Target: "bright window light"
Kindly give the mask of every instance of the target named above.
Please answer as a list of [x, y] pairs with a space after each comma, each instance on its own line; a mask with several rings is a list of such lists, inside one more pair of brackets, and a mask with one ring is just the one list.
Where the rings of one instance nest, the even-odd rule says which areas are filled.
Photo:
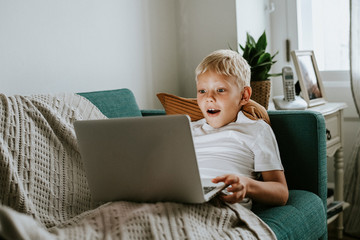
[[[299, 24], [301, 31], [299, 42], [299, 47], [302, 49], [313, 49], [314, 51], [318, 66], [320, 71], [348, 71], [350, 67], [349, 62], [349, 33], [350, 21], [349, 0], [305, 0], [300, 2]], [[308, 11], [310, 7], [312, 11]]]

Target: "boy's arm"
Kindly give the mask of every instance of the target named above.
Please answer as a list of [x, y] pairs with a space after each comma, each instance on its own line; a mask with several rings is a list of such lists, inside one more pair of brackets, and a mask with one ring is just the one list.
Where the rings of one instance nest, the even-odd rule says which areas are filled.
[[275, 170], [271, 171], [262, 172], [262, 176], [264, 181], [260, 181], [248, 178], [249, 177], [240, 176], [233, 174], [229, 174], [212, 179], [214, 183], [221, 182], [232, 186], [227, 188], [227, 192], [232, 192], [232, 194], [225, 196], [223, 196], [223, 200], [227, 202], [232, 203], [240, 202], [243, 198], [247, 197], [259, 202], [269, 205], [285, 205], [288, 199], [288, 190], [284, 172], [280, 170]]
[[284, 172], [280, 170], [275, 170], [271, 171], [262, 172], [263, 181], [259, 181], [251, 179], [252, 181], [248, 188], [247, 196], [252, 199], [258, 202], [264, 203], [270, 205], [285, 205], [287, 202], [289, 193], [285, 177]]

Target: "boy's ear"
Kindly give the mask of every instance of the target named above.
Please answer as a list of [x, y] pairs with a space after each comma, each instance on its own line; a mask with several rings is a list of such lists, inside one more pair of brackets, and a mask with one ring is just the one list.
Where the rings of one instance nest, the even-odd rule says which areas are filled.
[[250, 99], [252, 92], [252, 91], [251, 87], [247, 86], [245, 86], [243, 90], [242, 99], [241, 97], [240, 105], [244, 105], [248, 103]]

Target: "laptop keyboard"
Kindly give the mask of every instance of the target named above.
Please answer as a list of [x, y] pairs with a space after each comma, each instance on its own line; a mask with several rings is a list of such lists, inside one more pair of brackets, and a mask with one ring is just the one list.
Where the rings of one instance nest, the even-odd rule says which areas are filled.
[[217, 187], [211, 186], [207, 186], [209, 187], [203, 187], [204, 193], [205, 194], [209, 193], [211, 191]]

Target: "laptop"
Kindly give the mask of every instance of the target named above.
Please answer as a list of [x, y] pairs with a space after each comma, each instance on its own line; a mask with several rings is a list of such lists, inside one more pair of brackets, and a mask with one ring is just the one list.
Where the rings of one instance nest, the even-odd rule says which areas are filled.
[[163, 115], [157, 116], [75, 121], [74, 125], [80, 151], [84, 165], [93, 202], [123, 201], [146, 202], [153, 202], [166, 201], [186, 203], [205, 203], [226, 187], [223, 183], [215, 184], [209, 179], [201, 179], [196, 158], [190, 123], [190, 118], [186, 115]]

